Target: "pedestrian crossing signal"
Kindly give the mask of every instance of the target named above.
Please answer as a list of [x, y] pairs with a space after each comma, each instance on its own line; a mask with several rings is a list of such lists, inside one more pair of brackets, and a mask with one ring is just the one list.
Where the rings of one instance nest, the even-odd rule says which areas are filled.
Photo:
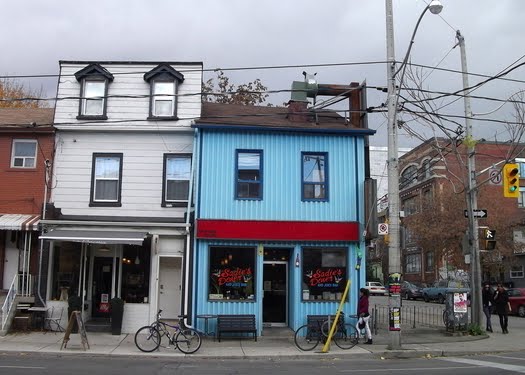
[[505, 164], [503, 168], [503, 177], [504, 197], [518, 198], [520, 193], [519, 188], [520, 184], [519, 179], [519, 171], [518, 164], [510, 163], [512, 164]]

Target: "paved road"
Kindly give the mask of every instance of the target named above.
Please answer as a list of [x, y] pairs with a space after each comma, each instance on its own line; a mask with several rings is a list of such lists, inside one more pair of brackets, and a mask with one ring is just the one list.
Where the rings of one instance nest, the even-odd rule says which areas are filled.
[[380, 359], [359, 357], [348, 359], [334, 359], [330, 357], [313, 359], [304, 358], [292, 360], [253, 359], [231, 360], [206, 359], [158, 358], [132, 358], [91, 356], [69, 356], [29, 354], [3, 354], [0, 363], [0, 374], [18, 375], [47, 374], [59, 375], [84, 374], [112, 374], [121, 375], [150, 374], [205, 375], [238, 374], [265, 375], [269, 373], [280, 374], [298, 374], [302, 375], [323, 373], [328, 374], [407, 374], [444, 375], [452, 372], [456, 375], [472, 374], [485, 375], [525, 373], [525, 352], [516, 352], [494, 355], [460, 357], [451, 357], [384, 360]]

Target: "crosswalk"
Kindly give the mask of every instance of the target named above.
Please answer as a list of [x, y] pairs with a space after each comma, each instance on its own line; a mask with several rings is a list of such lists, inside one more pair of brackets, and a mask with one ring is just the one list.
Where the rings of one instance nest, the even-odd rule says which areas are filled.
[[514, 357], [506, 356], [493, 355], [489, 357], [484, 357], [484, 360], [470, 358], [448, 357], [439, 358], [439, 360], [443, 361], [469, 365], [473, 365], [487, 368], [487, 367], [514, 372], [515, 373], [525, 373], [525, 366], [525, 362], [523, 362], [524, 365], [518, 364], [513, 364], [507, 363], [511, 361], [517, 362], [515, 361], [525, 361], [525, 359]]

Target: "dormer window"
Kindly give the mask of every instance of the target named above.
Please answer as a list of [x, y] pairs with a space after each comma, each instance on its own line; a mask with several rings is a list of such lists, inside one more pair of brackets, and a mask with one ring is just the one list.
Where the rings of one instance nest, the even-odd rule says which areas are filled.
[[113, 75], [104, 68], [97, 64], [92, 64], [74, 74], [76, 78], [80, 83], [80, 97], [79, 114], [76, 119], [107, 119], [107, 100], [108, 84], [113, 81]]
[[150, 84], [150, 106], [149, 119], [162, 119], [177, 120], [177, 99], [178, 85], [184, 81], [184, 76], [169, 65], [165, 64], [161, 64], [149, 72], [144, 75], [144, 80]]

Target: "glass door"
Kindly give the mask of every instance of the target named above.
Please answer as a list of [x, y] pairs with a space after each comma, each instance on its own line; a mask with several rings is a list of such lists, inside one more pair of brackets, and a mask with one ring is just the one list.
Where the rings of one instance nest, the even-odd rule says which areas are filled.
[[109, 302], [112, 297], [111, 296], [113, 277], [113, 265], [114, 257], [94, 257], [93, 270], [92, 297], [92, 317], [110, 318], [110, 307]]
[[263, 322], [265, 326], [287, 326], [288, 299], [288, 262], [284, 261], [264, 261], [263, 268]]

